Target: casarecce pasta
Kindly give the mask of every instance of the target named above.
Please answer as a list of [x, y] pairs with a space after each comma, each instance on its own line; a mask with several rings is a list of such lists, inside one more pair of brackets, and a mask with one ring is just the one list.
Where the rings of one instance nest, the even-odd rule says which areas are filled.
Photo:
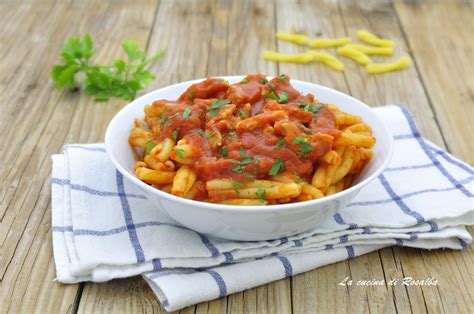
[[372, 148], [375, 143], [371, 127], [364, 122], [361, 117], [341, 111], [336, 105], [320, 103], [312, 94], [304, 95], [292, 87], [288, 76], [281, 75], [269, 81], [261, 74], [248, 75], [239, 82], [231, 84], [220, 78], [211, 78], [190, 86], [177, 100], [157, 100], [144, 108], [145, 116], [142, 120], [136, 119], [134, 127], [130, 132], [129, 142], [136, 150], [138, 157], [134, 168], [136, 176], [146, 183], [165, 192], [184, 198], [228, 205], [268, 205], [313, 200], [339, 192], [351, 186], [355, 177], [373, 156]]

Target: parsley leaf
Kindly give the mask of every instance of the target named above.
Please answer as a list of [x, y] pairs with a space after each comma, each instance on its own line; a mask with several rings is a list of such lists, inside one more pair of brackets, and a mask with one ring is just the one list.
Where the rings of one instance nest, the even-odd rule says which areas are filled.
[[283, 172], [286, 168], [284, 163], [282, 159], [280, 158], [278, 158], [274, 163], [272, 166], [272, 167], [269, 172], [269, 175], [273, 176], [277, 175], [280, 170]]
[[247, 116], [245, 112], [242, 108], [239, 108], [239, 113], [242, 118], [247, 118]]
[[277, 101], [279, 104], [287, 103], [289, 99], [289, 95], [287, 91], [279, 93], [278, 96], [274, 91], [270, 91], [272, 92], [262, 95], [265, 97], [270, 98]]
[[286, 75], [284, 74], [280, 74], [279, 76], [279, 80], [282, 81], [284, 81], [286, 77]]
[[286, 143], [284, 139], [280, 139], [274, 146], [276, 148], [278, 148], [286, 145]]
[[146, 142], [146, 154], [150, 154], [151, 151], [154, 147], [153, 142], [152, 144], [151, 140], [150, 140]]
[[116, 60], [110, 65], [91, 64], [90, 59], [94, 54], [93, 41], [90, 35], [86, 34], [83, 38], [76, 36], [68, 39], [61, 50], [62, 64], [54, 65], [51, 71], [51, 77], [57, 88], [66, 88], [73, 90], [82, 85], [86, 94], [94, 95], [96, 100], [100, 101], [107, 100], [112, 97], [118, 97], [128, 100], [135, 98], [136, 92], [142, 89], [154, 79], [154, 74], [144, 69], [148, 64], [159, 58], [164, 54], [164, 50], [159, 51], [147, 59], [145, 51], [139, 49], [137, 42], [130, 40], [123, 42], [122, 46], [128, 58], [128, 63], [121, 59]]
[[189, 99], [191, 99], [195, 96], [196, 92], [194, 91], [190, 91], [192, 92], [189, 92], [187, 96], [188, 96]]
[[257, 192], [255, 193], [257, 198], [261, 198], [259, 199], [264, 200], [266, 199], [266, 192], [263, 188], [262, 186], [258, 186], [257, 188]]
[[218, 100], [211, 103], [211, 104], [207, 110], [211, 116], [215, 116], [217, 113], [218, 109], [224, 105], [229, 104], [231, 101], [228, 99], [221, 99], [223, 100]]
[[235, 187], [244, 187], [245, 185], [245, 184], [238, 181], [232, 181], [232, 186]]
[[244, 84], [247, 84], [249, 81], [246, 76], [245, 78], [243, 78], [241, 82]]
[[266, 84], [268, 81], [265, 79], [261, 79], [257, 81], [261, 84]]
[[172, 134], [172, 138], [176, 141], [179, 135], [179, 131], [176, 129], [174, 130], [173, 130]]
[[228, 148], [225, 146], [223, 146], [221, 150], [220, 157], [222, 157], [222, 158], [227, 156], [228, 154]]
[[177, 154], [180, 159], [184, 159], [184, 154], [185, 150], [178, 148], [174, 147], [176, 148], [173, 148], [173, 151]]
[[299, 106], [301, 110], [313, 113], [313, 115], [321, 108], [323, 107], [323, 104], [315, 104], [311, 105], [308, 103], [299, 103], [298, 106]]
[[191, 109], [187, 107], [187, 109], [186, 107], [183, 113], [182, 118], [184, 120], [186, 120], [188, 118], [191, 112]]
[[313, 151], [313, 149], [312, 145], [305, 140], [302, 136], [298, 136], [294, 139], [293, 144], [299, 145], [301, 146], [298, 150], [298, 151], [303, 157], [307, 155], [309, 153]]

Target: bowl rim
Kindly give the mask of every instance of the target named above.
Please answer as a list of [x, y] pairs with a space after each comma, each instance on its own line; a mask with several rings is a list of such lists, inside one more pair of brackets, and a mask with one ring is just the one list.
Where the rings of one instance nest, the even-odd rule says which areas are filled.
[[[393, 155], [394, 145], [393, 137], [385, 125], [374, 112], [374, 117], [379, 123], [382, 130], [388, 137], [388, 153], [386, 158], [380, 166], [370, 176], [345, 190], [318, 199], [293, 203], [266, 205], [253, 205], [249, 206], [218, 204], [192, 200], [170, 194], [153, 187], [140, 180], [121, 165], [112, 153], [112, 151], [110, 139], [112, 135], [112, 128], [126, 108], [134, 106], [135, 103], [140, 102], [150, 94], [163, 89], [175, 87], [177, 85], [185, 85], [197, 83], [207, 78], [190, 80], [162, 87], [149, 92], [135, 99], [120, 109], [114, 116], [107, 127], [105, 135], [105, 148], [108, 156], [117, 170], [130, 181], [149, 192], [163, 198], [190, 206], [203, 208], [209, 210], [223, 210], [233, 212], [246, 212], [267, 210], [276, 211], [283, 211], [296, 208], [317, 205], [337, 199], [354, 191], [359, 190], [378, 177], [385, 169], [391, 160]], [[320, 89], [345, 97], [349, 97], [359, 105], [372, 112], [372, 108], [361, 101], [349, 95], [325, 86], [305, 81], [295, 79], [291, 79], [291, 83], [296, 83], [300, 85], [308, 85], [313, 88], [315, 86]], [[236, 75], [232, 76], [213, 76], [213, 78], [220, 78], [231, 81], [237, 80], [246, 77], [246, 75]]]

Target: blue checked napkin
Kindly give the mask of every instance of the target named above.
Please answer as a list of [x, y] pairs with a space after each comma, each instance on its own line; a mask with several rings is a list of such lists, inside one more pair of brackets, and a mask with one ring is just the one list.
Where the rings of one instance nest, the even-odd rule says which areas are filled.
[[387, 106], [374, 109], [394, 134], [395, 144], [394, 157], [388, 169], [376, 180], [363, 189], [354, 201], [332, 217], [320, 227], [295, 236], [270, 241], [242, 242], [212, 239], [181, 226], [156, 209], [140, 189], [125, 180], [107, 158], [103, 144], [67, 145], [62, 154], [53, 156], [52, 193], [52, 224], [54, 253], [58, 282], [73, 283], [83, 281], [104, 281], [141, 274], [149, 284], [166, 310], [176, 310], [192, 304], [220, 297], [332, 263], [364, 254], [388, 246], [395, 245], [429, 249], [441, 248], [462, 249], [472, 241], [464, 226], [474, 224], [473, 186], [474, 169], [422, 138], [406, 108], [402, 106]]

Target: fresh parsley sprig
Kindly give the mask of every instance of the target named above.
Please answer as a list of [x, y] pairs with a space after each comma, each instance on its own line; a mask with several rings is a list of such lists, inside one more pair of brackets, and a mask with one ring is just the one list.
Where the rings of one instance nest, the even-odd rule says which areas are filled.
[[90, 35], [86, 34], [82, 39], [79, 36], [75, 36], [66, 41], [61, 51], [62, 64], [54, 65], [51, 71], [51, 76], [57, 88], [66, 88], [73, 90], [82, 86], [85, 94], [95, 95], [95, 99], [99, 101], [105, 101], [112, 97], [118, 97], [128, 100], [135, 98], [136, 92], [142, 89], [154, 79], [154, 75], [145, 69], [146, 66], [164, 55], [165, 51], [161, 50], [146, 59], [146, 52], [139, 49], [137, 42], [129, 39], [121, 44], [127, 56], [129, 62], [119, 59], [115, 60], [111, 65], [106, 65], [92, 64], [90, 60], [94, 54], [93, 41]]

